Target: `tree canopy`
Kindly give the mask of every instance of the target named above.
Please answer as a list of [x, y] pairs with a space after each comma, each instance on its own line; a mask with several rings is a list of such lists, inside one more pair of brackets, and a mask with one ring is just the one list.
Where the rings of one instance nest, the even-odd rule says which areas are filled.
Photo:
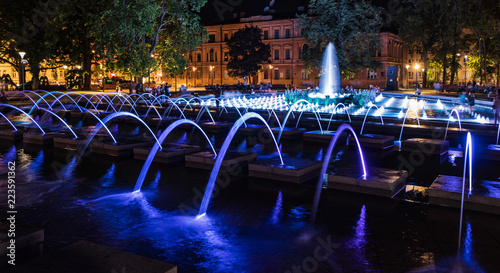
[[227, 66], [229, 71], [229, 76], [234, 77], [241, 77], [254, 75], [258, 73], [262, 70], [262, 64], [270, 63], [271, 54], [269, 45], [262, 42], [261, 38], [262, 36], [262, 30], [255, 26], [245, 26], [245, 28], [240, 29], [228, 40], [227, 44], [229, 48], [229, 54], [230, 58]]
[[381, 9], [377, 8], [364, 0], [359, 1], [341, 0], [310, 0], [308, 13], [297, 16], [301, 27], [303, 36], [307, 41], [310, 49], [303, 53], [303, 58], [304, 62], [308, 68], [319, 68], [321, 63], [322, 49], [330, 42], [334, 43], [336, 49], [340, 67], [344, 75], [357, 72], [359, 69], [368, 67], [373, 68], [379, 65], [371, 57], [375, 57], [381, 46], [379, 34], [382, 24], [382, 20], [380, 15]]

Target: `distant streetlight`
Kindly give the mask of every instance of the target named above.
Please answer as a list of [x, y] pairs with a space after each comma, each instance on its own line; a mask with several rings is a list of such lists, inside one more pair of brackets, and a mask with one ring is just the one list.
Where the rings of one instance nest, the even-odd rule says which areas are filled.
[[195, 71], [198, 69], [195, 67], [193, 67], [193, 71], [194, 83], [194, 87], [196, 87], [196, 77], [197, 79]]
[[464, 59], [465, 73], [465, 85], [467, 85], [467, 81], [468, 77], [467, 72], [468, 59], [468, 55], [465, 55]]
[[273, 69], [272, 71], [273, 68], [273, 65], [269, 65], [270, 73], [270, 82], [272, 86], [273, 73]]
[[418, 85], [418, 69], [421, 67], [417, 64], [416, 63], [414, 67], [415, 71], [416, 79], [415, 87], [418, 87], [419, 83]]
[[214, 77], [215, 75], [214, 74], [216, 73], [212, 72], [215, 67], [214, 66], [210, 66], [210, 75], [212, 79], [212, 87], [214, 83]]
[[407, 64], [406, 67], [407, 71], [406, 75], [407, 75], [406, 79], [407, 77], [407, 83], [406, 87], [408, 90], [409, 86], [409, 71], [410, 65]]
[[24, 92], [25, 88], [25, 81], [24, 68], [25, 62], [24, 57], [26, 53], [24, 52], [19, 52], [19, 54], [21, 58], [21, 64], [22, 72], [21, 70], [22, 84], [22, 89]]

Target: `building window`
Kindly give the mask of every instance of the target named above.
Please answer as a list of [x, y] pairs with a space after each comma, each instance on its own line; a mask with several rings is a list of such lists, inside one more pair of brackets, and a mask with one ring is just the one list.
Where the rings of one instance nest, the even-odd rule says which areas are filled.
[[274, 70], [274, 79], [277, 80], [281, 77], [280, 76], [279, 70]]
[[305, 31], [304, 29], [301, 29], [300, 32], [301, 37], [304, 37]]
[[279, 60], [279, 49], [275, 49], [274, 52], [274, 60]]
[[285, 79], [289, 80], [291, 77], [291, 70], [290, 69], [286, 69], [285, 72]]
[[193, 71], [189, 70], [188, 69], [187, 74], [188, 79], [192, 79], [192, 72]]
[[299, 48], [299, 59], [302, 59], [303, 58], [303, 54], [309, 49], [307, 44], [305, 44], [301, 47], [303, 48]]
[[274, 30], [274, 37], [275, 39], [279, 39], [280, 38], [280, 34], [279, 36], [280, 32], [278, 28], [277, 30]]
[[385, 75], [385, 73], [383, 72], [381, 72], [381, 77], [384, 77]]
[[270, 39], [269, 38], [269, 31], [268, 30], [264, 30], [263, 34], [264, 38], [264, 40]]
[[423, 77], [423, 76], [422, 72], [418, 72], [418, 78], [422, 79]]
[[373, 70], [367, 70], [367, 79], [377, 79], [377, 72]]
[[264, 70], [264, 74], [263, 77], [265, 80], [269, 79], [269, 77], [268, 70]]
[[210, 59], [210, 62], [214, 62], [214, 58], [215, 52], [214, 54], [214, 49], [210, 49], [209, 55]]
[[228, 70], [224, 70], [224, 78], [225, 80], [229, 79]]
[[224, 33], [224, 41], [227, 42], [229, 40], [228, 35], [228, 33]]
[[224, 52], [224, 61], [228, 61], [229, 59], [229, 52]]
[[197, 56], [197, 62], [201, 62], [201, 53], [198, 53]]
[[196, 53], [190, 53], [189, 56], [189, 61], [192, 62], [193, 60], [193, 55]]
[[286, 29], [286, 34], [285, 32], [286, 38], [291, 38], [291, 29]]
[[286, 60], [290, 60], [291, 58], [291, 49], [286, 49], [285, 54], [285, 58]]
[[301, 79], [304, 80], [309, 80], [309, 74], [306, 69], [301, 69]]
[[408, 78], [411, 79], [413, 78], [413, 72], [408, 72]]
[[209, 41], [207, 42], [211, 43], [214, 43], [215, 41], [215, 34], [210, 34], [209, 37]]
[[197, 79], [201, 79], [201, 70], [199, 69], [197, 70], [196, 71], [196, 77]]

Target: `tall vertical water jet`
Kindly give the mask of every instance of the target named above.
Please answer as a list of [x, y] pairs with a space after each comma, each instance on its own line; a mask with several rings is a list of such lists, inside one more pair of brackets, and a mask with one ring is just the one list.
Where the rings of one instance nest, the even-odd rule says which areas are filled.
[[339, 92], [341, 88], [341, 83], [340, 72], [336, 50], [334, 44], [330, 42], [326, 48], [323, 58], [322, 65], [322, 72], [320, 80], [320, 89], [324, 96], [328, 96], [333, 97], [334, 92]]

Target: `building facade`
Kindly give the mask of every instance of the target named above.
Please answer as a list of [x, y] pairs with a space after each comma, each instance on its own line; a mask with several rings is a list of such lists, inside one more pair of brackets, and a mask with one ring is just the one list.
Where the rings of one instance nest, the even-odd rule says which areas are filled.
[[[203, 45], [189, 55], [189, 67], [184, 74], [175, 78], [167, 78], [161, 79], [178, 88], [181, 84], [190, 87], [199, 87], [214, 84], [224, 84], [233, 85], [246, 80], [249, 84], [269, 83], [276, 85], [290, 85], [299, 87], [318, 86], [318, 70], [314, 70], [309, 73], [302, 60], [302, 52], [308, 48], [306, 41], [301, 35], [301, 28], [295, 19], [285, 19], [273, 20], [272, 15], [241, 18], [240, 22], [220, 25], [206, 26], [209, 38]], [[248, 25], [252, 25], [261, 28], [263, 33], [262, 41], [270, 45], [271, 55], [271, 63], [263, 66], [262, 70], [258, 75], [254, 75], [252, 79], [236, 78], [229, 77], [227, 66], [229, 59], [229, 49], [226, 43], [235, 32]], [[371, 85], [385, 88], [387, 80], [387, 66], [397, 66], [399, 74], [396, 78], [400, 83], [401, 88], [407, 76], [403, 70], [407, 53], [403, 44], [394, 33], [380, 33], [382, 48], [375, 59], [381, 62], [381, 67], [375, 70], [364, 69], [350, 79], [343, 80], [342, 85], [352, 85], [356, 88], [366, 88]]]

